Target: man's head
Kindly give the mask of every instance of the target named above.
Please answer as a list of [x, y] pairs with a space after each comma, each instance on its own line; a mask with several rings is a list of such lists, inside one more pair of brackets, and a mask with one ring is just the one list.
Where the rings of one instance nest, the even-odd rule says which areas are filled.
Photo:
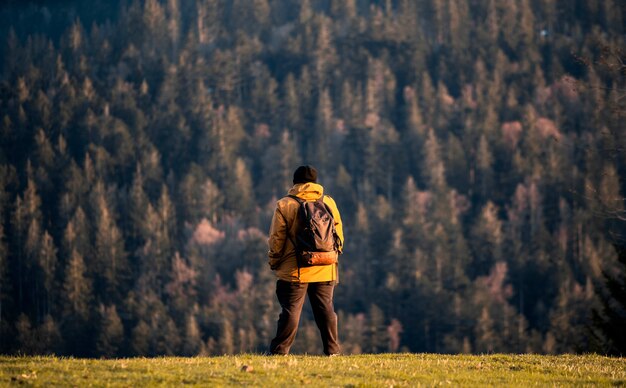
[[311, 182], [316, 183], [317, 181], [317, 171], [314, 167], [307, 165], [301, 166], [296, 169], [294, 173], [293, 179], [293, 183], [295, 184]]

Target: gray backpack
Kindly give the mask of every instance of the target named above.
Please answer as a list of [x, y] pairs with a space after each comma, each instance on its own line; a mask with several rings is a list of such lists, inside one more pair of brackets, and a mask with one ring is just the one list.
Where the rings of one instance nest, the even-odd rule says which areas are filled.
[[297, 226], [294, 244], [296, 248], [296, 254], [299, 267], [304, 267], [320, 265], [328, 265], [337, 263], [338, 253], [338, 244], [339, 240], [335, 227], [335, 223], [330, 208], [323, 202], [323, 197], [315, 201], [306, 201], [290, 194], [289, 197], [296, 200], [299, 204], [297, 219]]

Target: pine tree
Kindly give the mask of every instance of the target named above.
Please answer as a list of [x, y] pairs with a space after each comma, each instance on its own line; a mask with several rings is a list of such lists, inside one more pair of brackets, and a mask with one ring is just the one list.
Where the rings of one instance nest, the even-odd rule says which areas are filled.
[[389, 339], [383, 311], [379, 307], [373, 304], [370, 307], [368, 314], [367, 343], [366, 351], [370, 353], [379, 353], [387, 351]]
[[222, 321], [220, 325], [220, 336], [218, 342], [218, 354], [222, 355], [226, 355], [233, 354], [235, 349], [234, 340], [234, 332], [232, 324], [229, 320], [225, 318]]
[[139, 320], [138, 324], [134, 327], [132, 331], [131, 342], [131, 350], [134, 355], [139, 356], [147, 356], [152, 354], [150, 347], [149, 339], [150, 335], [150, 327], [143, 320]]
[[40, 245], [40, 250], [38, 263], [43, 275], [43, 289], [44, 295], [42, 304], [44, 315], [49, 315], [53, 309], [56, 301], [57, 292], [56, 275], [56, 268], [58, 263], [57, 256], [57, 251], [52, 238], [48, 232], [44, 231]]
[[198, 275], [197, 271], [192, 268], [180, 254], [176, 252], [171, 264], [170, 282], [165, 287], [166, 294], [169, 298], [169, 306], [175, 313], [175, 315], [179, 315], [189, 311], [189, 308], [194, 305], [194, 301], [196, 296], [196, 280]]
[[478, 147], [476, 159], [477, 173], [477, 192], [480, 196], [481, 199], [488, 198], [492, 193], [494, 177], [493, 176], [493, 156], [485, 136], [482, 135]]
[[149, 272], [154, 281], [153, 288], [160, 293], [167, 279], [167, 271], [169, 268], [169, 261], [173, 254], [173, 242], [176, 236], [176, 217], [173, 205], [170, 199], [166, 186], [162, 186], [161, 196], [158, 201], [156, 209], [148, 206], [145, 222], [147, 223], [145, 227], [148, 233], [145, 237], [147, 242], [144, 248], [148, 252], [143, 252], [145, 261], [143, 269], [144, 273]]
[[426, 142], [424, 143], [425, 165], [425, 169], [427, 176], [427, 180], [429, 185], [435, 192], [440, 193], [446, 188], [445, 169], [441, 156], [441, 151], [438, 139], [433, 130], [430, 129], [427, 136]]
[[313, 17], [314, 12], [313, 11], [310, 2], [310, 0], [303, 0], [300, 4], [299, 18], [298, 19], [301, 24], [304, 24]]
[[292, 130], [299, 129], [301, 122], [301, 103], [298, 97], [298, 89], [297, 82], [293, 73], [289, 73], [283, 83], [283, 96], [285, 114], [284, 117], [284, 125]]
[[339, 325], [339, 336], [342, 341], [342, 351], [346, 354], [360, 354], [364, 351], [363, 347], [365, 346], [365, 315], [362, 313], [355, 315], [350, 314], [346, 315], [343, 310], [338, 312], [338, 321], [346, 323], [343, 325]]
[[124, 329], [115, 305], [105, 306], [100, 304], [100, 327], [96, 343], [97, 352], [102, 356], [111, 358], [120, 355], [122, 350], [121, 348], [124, 338]]
[[46, 354], [48, 355], [57, 353], [63, 349], [63, 340], [58, 327], [52, 316], [46, 315], [41, 325], [36, 330], [37, 345], [39, 349], [38, 354]]
[[97, 295], [104, 300], [109, 301], [119, 300], [122, 289], [127, 280], [128, 272], [128, 268], [127, 255], [125, 250], [123, 237], [120, 230], [117, 226], [114, 218], [103, 192], [103, 187], [100, 185], [95, 194], [93, 206], [96, 213], [94, 237], [94, 263], [99, 281], [102, 283], [102, 288], [96, 287]]
[[357, 125], [358, 121], [361, 120], [362, 114], [362, 104], [356, 101], [358, 100], [355, 91], [349, 80], [344, 80], [341, 91], [341, 96], [339, 100], [339, 104], [337, 116], [343, 118], [345, 127], [348, 128]]
[[163, 52], [165, 47], [167, 27], [165, 11], [158, 0], [147, 0], [144, 5], [143, 20], [143, 26], [145, 30], [143, 37], [144, 37], [143, 41], [146, 45], [147, 56], [151, 50], [158, 50], [158, 52]]
[[330, 18], [321, 15], [317, 20], [318, 25], [317, 29], [318, 31], [316, 39], [316, 47], [313, 53], [315, 74], [316, 75], [319, 89], [323, 90], [326, 85], [329, 70], [338, 62], [337, 55], [334, 45]]
[[177, 212], [183, 219], [192, 224], [197, 224], [201, 219], [205, 218], [215, 222], [221, 215], [223, 207], [224, 199], [220, 188], [216, 185], [215, 181], [205, 176], [197, 165], [192, 165], [188, 174], [182, 180], [179, 186], [178, 201], [179, 206], [182, 210]]
[[[11, 289], [10, 284], [11, 279], [8, 272], [9, 256], [8, 247], [5, 238], [4, 227], [2, 222], [0, 222], [0, 331], [3, 330], [6, 323], [6, 308], [7, 302], [10, 302], [10, 293]], [[5, 347], [4, 341], [0, 341], [0, 349]], [[0, 219], [2, 215], [0, 211]]]
[[26, 315], [21, 313], [16, 321], [15, 326], [17, 333], [17, 351], [26, 355], [32, 355], [37, 353], [38, 347], [37, 339], [33, 331], [30, 320]]
[[496, 338], [497, 334], [494, 330], [494, 322], [490, 315], [487, 306], [483, 307], [479, 318], [474, 329], [475, 335], [475, 347], [477, 352], [482, 353], [492, 353], [497, 351], [496, 344]]
[[452, 46], [457, 52], [465, 50], [469, 47], [471, 34], [470, 31], [470, 27], [466, 22], [470, 18], [468, 1], [462, 0], [450, 0], [448, 4], [449, 27], [450, 41]]
[[162, 333], [159, 339], [157, 347], [157, 354], [160, 355], [173, 356], [171, 355], [179, 354], [182, 341], [176, 324], [172, 318], [168, 315], [165, 319], [164, 323], [159, 329]]
[[92, 293], [91, 279], [87, 275], [87, 270], [82, 255], [75, 249], [73, 249], [65, 270], [65, 275], [63, 284], [64, 310], [64, 316], [73, 319], [79, 318], [85, 323], [89, 318], [89, 306], [91, 301]]
[[64, 223], [68, 221], [76, 211], [89, 189], [87, 181], [83, 171], [73, 158], [71, 159], [64, 172], [64, 192], [61, 196], [61, 210]]
[[468, 158], [460, 139], [456, 136], [450, 135], [445, 146], [446, 151], [444, 163], [446, 167], [446, 177], [450, 186], [456, 189], [456, 191], [465, 194], [470, 186], [469, 180], [470, 172]]
[[65, 257], [69, 257], [74, 250], [84, 257], [91, 252], [90, 231], [90, 226], [87, 221], [86, 216], [82, 208], [79, 206], [65, 228], [63, 239], [62, 250]]
[[610, 274], [605, 269], [602, 280], [605, 283], [598, 294], [600, 301], [600, 305], [592, 309], [593, 319], [594, 326], [592, 330], [592, 348], [596, 348], [606, 354], [624, 354], [626, 347], [626, 337], [624, 334], [623, 328], [626, 323], [626, 250], [623, 245], [616, 245], [615, 248], [617, 252], [617, 270], [615, 274]]
[[333, 115], [332, 102], [330, 98], [329, 90], [326, 87], [319, 96], [319, 100], [317, 105], [315, 129], [312, 133], [312, 138], [310, 139], [312, 143], [309, 147], [309, 153], [307, 160], [312, 161], [321, 171], [325, 171], [328, 167], [334, 165], [332, 156], [336, 154], [333, 146], [331, 149], [331, 144], [334, 143], [332, 137]]
[[486, 274], [496, 262], [500, 260], [502, 256], [503, 230], [502, 222], [498, 216], [498, 209], [492, 202], [488, 202], [481, 211], [480, 215], [471, 233], [472, 237], [471, 242], [474, 249], [474, 261], [471, 272], [475, 274]]
[[267, 149], [262, 159], [263, 167], [263, 178], [268, 181], [274, 182], [271, 188], [271, 192], [266, 196], [278, 198], [291, 187], [292, 183], [293, 166], [297, 165], [298, 161], [298, 157], [296, 153], [296, 146], [288, 130], [284, 130], [281, 134], [279, 143], [271, 146]]
[[166, 8], [167, 14], [167, 28], [170, 41], [171, 49], [170, 57], [173, 62], [178, 52], [181, 37], [181, 16], [179, 0], [168, 0]]
[[131, 236], [135, 238], [145, 237], [146, 233], [145, 229], [146, 227], [145, 216], [149, 200], [145, 192], [144, 187], [143, 177], [140, 165], [137, 165], [133, 178], [133, 180], [129, 195], [129, 220], [131, 224]]
[[12, 227], [16, 242], [16, 254], [17, 260], [15, 272], [17, 275], [17, 289], [18, 295], [17, 299], [18, 311], [25, 311], [24, 308], [26, 300], [30, 300], [30, 296], [26, 295], [27, 292], [26, 285], [31, 277], [31, 272], [36, 260], [40, 238], [40, 225], [42, 216], [40, 208], [41, 204], [41, 200], [37, 192], [36, 185], [32, 179], [28, 179], [27, 186], [22, 197], [18, 196], [15, 203], [15, 209], [12, 220]]
[[550, 330], [556, 341], [556, 345], [554, 349], [557, 353], [575, 353], [590, 347], [590, 340], [589, 325], [591, 312], [594, 308], [593, 297], [590, 281], [585, 287], [578, 284], [570, 279], [563, 282], [560, 288], [555, 305], [550, 313], [550, 322], [551, 326]]
[[191, 314], [186, 317], [185, 336], [183, 341], [182, 350], [182, 354], [188, 356], [195, 356], [201, 354], [203, 351], [203, 344], [199, 327], [196, 318]]
[[71, 254], [66, 266], [61, 296], [62, 296], [62, 305], [63, 311], [61, 323], [61, 330], [65, 339], [65, 349], [64, 353], [79, 356], [86, 356], [94, 354], [94, 344], [92, 336], [91, 320], [92, 316], [91, 305], [93, 296], [92, 292], [91, 279], [88, 275], [86, 267], [82, 257], [75, 248]]
[[238, 158], [235, 162], [233, 174], [225, 189], [225, 204], [226, 208], [231, 210], [240, 209], [249, 220], [253, 219], [253, 213], [251, 213], [254, 207], [254, 203], [252, 179], [249, 169], [246, 163], [242, 158]]

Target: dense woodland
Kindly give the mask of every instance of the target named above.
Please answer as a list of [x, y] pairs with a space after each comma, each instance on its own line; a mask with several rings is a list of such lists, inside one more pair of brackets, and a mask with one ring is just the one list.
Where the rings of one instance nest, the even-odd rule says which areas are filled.
[[[624, 125], [624, 73], [611, 66], [625, 55], [601, 60], [625, 47], [625, 5], [619, 0], [375, 0], [97, 0], [52, 2], [8, 1], [0, 9], [0, 352], [86, 356], [183, 355], [263, 352], [274, 333], [278, 314], [274, 277], [267, 264], [267, 233], [276, 202], [291, 185], [293, 169], [306, 162], [319, 168], [321, 183], [338, 204], [344, 218], [346, 242], [335, 299], [344, 353], [379, 352], [619, 352], [624, 343], [626, 259], [622, 250], [625, 244], [626, 140]], [[294, 352], [321, 353], [321, 340], [306, 305]]]

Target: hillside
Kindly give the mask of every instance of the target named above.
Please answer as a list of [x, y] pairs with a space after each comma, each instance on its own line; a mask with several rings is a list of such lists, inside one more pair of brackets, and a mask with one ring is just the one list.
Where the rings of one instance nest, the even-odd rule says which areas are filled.
[[[273, 275], [268, 268], [266, 238], [275, 203], [291, 185], [294, 168], [306, 162], [319, 168], [320, 183], [339, 205], [346, 239], [336, 303], [345, 353], [414, 352], [443, 353], [577, 353], [624, 354], [626, 314], [626, 160], [624, 59], [626, 7], [617, 0], [479, 0], [94, 0], [87, 3], [66, 0], [52, 7], [41, 1], [0, 1], [0, 354], [48, 354], [100, 357], [220, 355], [264, 351], [275, 329], [277, 314]], [[318, 333], [307, 309], [294, 352], [311, 354], [319, 351]]]

